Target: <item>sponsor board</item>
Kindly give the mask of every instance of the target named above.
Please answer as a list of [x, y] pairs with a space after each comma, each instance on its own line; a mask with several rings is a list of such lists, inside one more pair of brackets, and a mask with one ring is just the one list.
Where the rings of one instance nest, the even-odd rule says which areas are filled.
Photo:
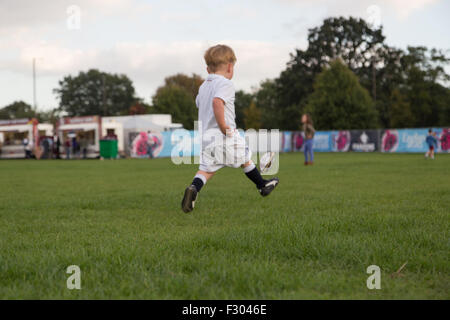
[[338, 152], [346, 152], [350, 150], [351, 136], [350, 131], [346, 130], [347, 131], [332, 131], [331, 136], [332, 146], [331, 151]]
[[331, 152], [332, 150], [332, 133], [327, 131], [319, 131], [315, 133], [314, 138], [313, 150], [315, 151], [322, 152]]
[[[387, 129], [385, 130], [351, 130], [335, 131], [316, 131], [314, 138], [314, 151], [323, 152], [345, 152], [349, 151], [360, 152], [373, 152], [377, 151], [386, 152], [425, 152], [429, 149], [425, 141], [429, 129]], [[201, 147], [198, 132], [180, 129], [173, 131], [153, 133], [138, 132], [130, 133], [129, 139], [132, 157], [146, 158], [159, 157], [186, 157], [199, 156]], [[303, 151], [305, 139], [302, 131], [286, 131], [280, 132], [279, 139], [279, 152], [296, 152]], [[437, 152], [450, 153], [450, 128], [433, 128], [438, 142]], [[239, 131], [240, 135], [246, 137], [247, 143], [254, 153], [256, 151], [254, 134], [246, 133]]]
[[375, 130], [351, 130], [351, 139], [350, 150], [357, 152], [373, 152], [378, 150], [378, 132]]
[[295, 152], [299, 151], [303, 151], [304, 143], [305, 141], [303, 132], [299, 131], [295, 131], [297, 132], [292, 132], [291, 141], [291, 150]]
[[164, 140], [162, 134], [159, 132], [130, 132], [129, 137], [130, 155], [134, 158], [154, 158], [158, 157], [162, 149], [164, 144]]

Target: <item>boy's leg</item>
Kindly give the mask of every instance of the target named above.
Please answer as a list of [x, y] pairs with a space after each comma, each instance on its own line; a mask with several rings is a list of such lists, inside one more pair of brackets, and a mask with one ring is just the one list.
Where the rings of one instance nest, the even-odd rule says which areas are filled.
[[279, 183], [279, 179], [277, 178], [273, 178], [269, 180], [267, 180], [263, 179], [255, 164], [250, 160], [241, 166], [242, 167], [244, 172], [249, 179], [253, 182], [254, 182], [257, 188], [262, 196], [266, 196], [270, 194], [277, 185]]
[[247, 162], [240, 167], [242, 167], [244, 172], [249, 179], [253, 182], [254, 182], [257, 188], [260, 189], [264, 186], [267, 181], [263, 179], [255, 164], [251, 161]]
[[191, 185], [186, 188], [182, 202], [182, 210], [187, 213], [193, 210], [198, 193], [201, 189], [206, 183], [216, 172], [210, 172], [199, 170], [194, 177], [193, 181], [192, 181]]
[[201, 189], [206, 183], [206, 182], [214, 176], [215, 172], [208, 172], [200, 170], [199, 170], [194, 177], [194, 178], [191, 185], [194, 185], [196, 188], [198, 193]]

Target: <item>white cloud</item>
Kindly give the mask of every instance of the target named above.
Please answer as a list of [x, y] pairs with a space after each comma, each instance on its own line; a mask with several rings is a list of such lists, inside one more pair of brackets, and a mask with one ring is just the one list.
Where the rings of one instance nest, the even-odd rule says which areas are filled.
[[[340, 15], [350, 15], [368, 18], [367, 8], [374, 4], [381, 7], [381, 24], [385, 17], [397, 22], [442, 0], [342, 0], [338, 1], [322, 0], [271, 0], [273, 4], [257, 1], [241, 3], [233, 0], [214, 2], [208, 0], [183, 3], [175, 1], [101, 0], [42, 0], [38, 1], [20, 0], [0, 0], [0, 77], [8, 78], [14, 73], [18, 78], [30, 75], [32, 58], [37, 58], [37, 71], [42, 80], [55, 83], [65, 75], [93, 68], [111, 72], [127, 74], [134, 82], [139, 94], [148, 98], [163, 81], [164, 77], [178, 72], [206, 74], [202, 57], [204, 50], [210, 45], [222, 42], [229, 44], [235, 49], [238, 59], [234, 81], [237, 88], [250, 89], [264, 79], [276, 77], [284, 67], [295, 47], [306, 45], [307, 29], [321, 24], [324, 17]], [[66, 27], [67, 9], [73, 3], [81, 9], [81, 31], [68, 31]], [[41, 96], [52, 102], [51, 90], [46, 90]], [[13, 82], [1, 79], [12, 86], [25, 87], [20, 81]], [[210, 38], [219, 39], [231, 39], [227, 41], [214, 41]], [[259, 39], [246, 41], [242, 39]]]
[[43, 0], [37, 1], [21, 0], [2, 0], [0, 3], [0, 34], [6, 34], [16, 30], [16, 28], [24, 27], [33, 28], [37, 26], [39, 29], [48, 26], [64, 26], [69, 14], [66, 9], [74, 5], [80, 8], [82, 18], [88, 21], [93, 21], [102, 16], [110, 16], [119, 15], [123, 18], [129, 17], [132, 18], [139, 15], [145, 14], [151, 11], [151, 5], [147, 3], [140, 3], [133, 0]]
[[402, 19], [405, 19], [412, 13], [427, 6], [431, 5], [440, 1], [441, 0], [384, 0], [383, 2], [390, 6], [394, 8], [398, 17]]
[[347, 14], [364, 13], [369, 6], [376, 5], [382, 7], [388, 11], [392, 9], [394, 10], [397, 17], [404, 19], [408, 17], [413, 12], [443, 0], [362, 0], [358, 1], [350, 0], [342, 0], [338, 1], [328, 0], [282, 0], [280, 2], [288, 5], [309, 6], [324, 6], [330, 14], [343, 14], [344, 11]]
[[[206, 69], [203, 59], [203, 53], [210, 45], [217, 44], [199, 41], [187, 41], [166, 43], [152, 42], [141, 43], [135, 42], [122, 42], [106, 49], [73, 49], [52, 44], [38, 42], [21, 48], [18, 60], [0, 62], [0, 69], [10, 72], [16, 72], [26, 75], [30, 73], [31, 60], [35, 57], [40, 57], [37, 61], [37, 69], [40, 77], [55, 77], [59, 79], [68, 74], [74, 75], [79, 72], [94, 68], [113, 73], [124, 73], [132, 79], [138, 90], [139, 95], [148, 98], [153, 94], [158, 86], [162, 84], [165, 77], [180, 72], [188, 74], [195, 73], [206, 76]], [[263, 79], [276, 77], [289, 59], [289, 54], [294, 46], [292, 43], [281, 44], [258, 41], [248, 41], [224, 40], [216, 43], [225, 43], [233, 47], [238, 58], [234, 81], [238, 89], [248, 90], [257, 85]]]

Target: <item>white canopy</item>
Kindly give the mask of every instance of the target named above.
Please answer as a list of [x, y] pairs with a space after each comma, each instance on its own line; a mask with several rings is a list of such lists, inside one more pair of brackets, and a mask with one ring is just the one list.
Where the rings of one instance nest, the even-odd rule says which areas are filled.
[[123, 126], [124, 130], [149, 131], [147, 130], [158, 131], [163, 131], [164, 128], [152, 122], [137, 116], [133, 116], [133, 117], [123, 123]]
[[59, 126], [59, 130], [93, 130], [98, 129], [99, 126], [98, 123], [80, 123], [76, 124], [66, 124]]

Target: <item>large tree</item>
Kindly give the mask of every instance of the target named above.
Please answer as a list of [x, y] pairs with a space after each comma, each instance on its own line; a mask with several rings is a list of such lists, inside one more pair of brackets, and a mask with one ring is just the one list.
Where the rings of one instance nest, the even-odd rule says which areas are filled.
[[200, 87], [204, 80], [202, 77], [194, 73], [190, 76], [180, 73], [173, 75], [165, 78], [164, 82], [166, 86], [177, 86], [182, 88], [189, 92], [195, 101], [195, 99], [198, 93]]
[[38, 118], [39, 122], [46, 122], [51, 123], [55, 125], [61, 117], [62, 116], [61, 112], [62, 111], [57, 108], [53, 108], [55, 109], [51, 109], [44, 111], [45, 110], [39, 111], [38, 110], [37, 116], [37, 120]]
[[404, 79], [402, 83], [402, 87], [409, 103], [414, 120], [410, 124], [410, 126], [425, 127], [437, 125], [441, 124], [443, 118], [448, 120], [448, 113], [446, 117], [446, 111], [448, 111], [450, 89], [444, 86], [449, 80], [449, 76], [445, 71], [444, 67], [449, 63], [450, 59], [446, 57], [443, 53], [434, 49], [430, 50], [424, 47], [408, 47], [408, 50], [405, 54], [402, 60], [402, 74]]
[[410, 127], [415, 121], [411, 108], [410, 104], [405, 95], [398, 89], [393, 89], [390, 99], [389, 112], [389, 128], [401, 128]]
[[285, 107], [281, 113], [280, 111], [278, 102], [276, 98], [277, 90], [276, 84], [274, 80], [268, 80], [268, 79], [261, 82], [258, 90], [255, 94], [256, 105], [259, 110], [261, 110], [261, 116], [262, 126], [267, 129], [278, 129], [281, 125], [282, 119], [288, 116], [284, 113], [288, 111]]
[[16, 101], [0, 109], [0, 119], [13, 119], [28, 118], [32, 118], [36, 116], [36, 113], [30, 105], [23, 101]]
[[337, 130], [344, 129], [377, 128], [377, 113], [372, 100], [367, 90], [360, 85], [358, 77], [338, 59], [330, 63], [330, 67], [326, 68], [318, 75], [314, 85], [314, 92], [310, 95], [306, 111], [311, 114], [317, 129], [322, 130], [328, 130], [333, 129]]
[[198, 93], [199, 88], [203, 81], [201, 77], [195, 74], [188, 76], [181, 73], [165, 78], [164, 85], [158, 88], [155, 94], [152, 98], [153, 102], [152, 113], [166, 113], [171, 114], [174, 122], [182, 123], [184, 128], [189, 129], [194, 129], [194, 121], [197, 121], [198, 110], [195, 103], [195, 99]]
[[60, 99], [59, 106], [60, 110], [65, 111], [70, 116], [96, 115], [107, 116], [119, 115], [127, 112], [136, 100], [135, 95], [135, 90], [131, 80], [125, 75], [111, 74], [94, 69], [85, 72], [81, 72], [76, 76], [66, 76], [59, 83], [59, 88], [53, 89]]
[[244, 110], [244, 117], [245, 129], [252, 129], [259, 130], [261, 127], [261, 112], [256, 106], [255, 102], [253, 101], [252, 101], [249, 106], [249, 107]]
[[339, 58], [354, 72], [358, 75], [366, 86], [372, 87], [372, 69], [382, 51], [384, 39], [381, 28], [373, 28], [362, 19], [338, 17], [326, 19], [321, 26], [309, 30], [308, 39], [308, 46], [306, 50], [297, 49], [288, 63], [287, 67], [276, 81], [278, 90], [277, 95], [278, 105], [281, 113], [280, 126], [284, 129], [297, 129], [299, 124], [298, 119], [306, 104], [306, 99], [313, 90], [313, 85], [316, 75], [334, 59]]
[[244, 112], [250, 105], [253, 101], [254, 98], [252, 94], [244, 92], [243, 90], [237, 90], [235, 96], [235, 104], [236, 124], [238, 128], [245, 128], [245, 124], [244, 120], [245, 116]]
[[172, 115], [172, 120], [177, 123], [182, 123], [183, 127], [187, 129], [194, 129], [194, 123], [197, 119], [198, 110], [195, 104], [195, 102], [191, 94], [183, 88], [178, 86], [164, 86], [159, 88], [153, 98], [153, 102], [152, 113], [166, 113]]
[[[381, 28], [374, 28], [362, 19], [338, 17], [324, 20], [321, 26], [309, 30], [307, 49], [297, 49], [292, 55], [285, 69], [275, 81], [276, 90], [261, 89], [266, 97], [266, 101], [275, 101], [276, 111], [263, 110], [263, 116], [270, 115], [269, 119], [277, 119], [278, 127], [282, 129], [297, 129], [299, 125], [299, 118], [305, 107], [308, 97], [313, 92], [314, 78], [335, 59], [339, 58], [357, 75], [362, 86], [366, 88], [374, 101], [378, 114], [380, 126], [387, 127], [391, 125], [390, 115], [404, 113], [401, 122], [405, 126], [419, 126], [446, 125], [449, 120], [449, 76], [445, 69], [449, 64], [449, 58], [441, 51], [434, 49], [429, 50], [424, 47], [409, 47], [406, 51], [387, 45]], [[399, 92], [403, 95], [406, 103], [390, 100], [394, 97], [399, 98]], [[398, 108], [409, 105], [412, 116], [408, 116], [408, 110], [403, 111]], [[258, 108], [264, 109], [257, 102]], [[272, 98], [267, 99], [268, 92]]]

